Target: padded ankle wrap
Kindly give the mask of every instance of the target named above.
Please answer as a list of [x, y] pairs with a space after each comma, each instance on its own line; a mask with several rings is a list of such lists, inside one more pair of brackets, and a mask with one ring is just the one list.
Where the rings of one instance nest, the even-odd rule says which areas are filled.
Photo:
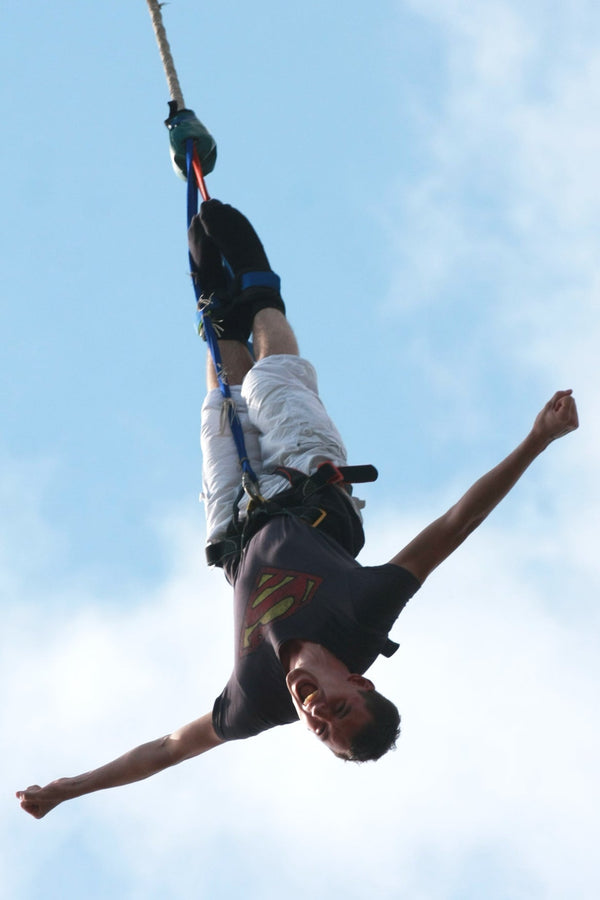
[[278, 275], [271, 271], [249, 271], [240, 275], [238, 281], [240, 292], [252, 287], [267, 287], [272, 288], [279, 292], [280, 291], [281, 281]]
[[216, 327], [217, 335], [220, 340], [235, 340], [246, 344], [250, 337], [254, 318], [259, 311], [268, 308], [277, 309], [285, 315], [286, 309], [280, 294], [280, 277], [271, 271], [251, 271], [239, 275], [233, 282], [229, 290], [229, 296], [220, 297], [218, 293], [212, 296], [207, 311]]

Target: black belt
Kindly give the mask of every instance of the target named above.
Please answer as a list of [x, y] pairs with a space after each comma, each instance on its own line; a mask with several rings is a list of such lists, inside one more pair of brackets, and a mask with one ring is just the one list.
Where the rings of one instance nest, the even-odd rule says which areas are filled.
[[337, 466], [330, 462], [325, 462], [319, 466], [316, 472], [308, 476], [298, 470], [286, 467], [279, 467], [273, 472], [287, 478], [291, 486], [268, 500], [251, 502], [247, 517], [240, 521], [238, 505], [241, 495], [236, 496], [232, 519], [227, 529], [226, 536], [222, 541], [206, 546], [206, 556], [209, 565], [223, 567], [228, 560], [240, 554], [245, 545], [263, 526], [273, 516], [287, 514], [294, 515], [314, 527], [318, 527], [327, 515], [327, 511], [311, 502], [311, 497], [326, 485], [335, 485], [342, 488], [353, 483], [362, 483], [375, 481], [378, 476], [377, 469], [371, 465], [347, 466]]

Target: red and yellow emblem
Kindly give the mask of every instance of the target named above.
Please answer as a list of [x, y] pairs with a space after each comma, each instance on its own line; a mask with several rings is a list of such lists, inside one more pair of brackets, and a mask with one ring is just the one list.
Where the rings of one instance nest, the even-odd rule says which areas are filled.
[[284, 618], [291, 615], [310, 602], [323, 579], [315, 575], [272, 568], [262, 568], [258, 575], [255, 587], [249, 598], [241, 631], [240, 656], [255, 650], [262, 640], [264, 628], [275, 620]]

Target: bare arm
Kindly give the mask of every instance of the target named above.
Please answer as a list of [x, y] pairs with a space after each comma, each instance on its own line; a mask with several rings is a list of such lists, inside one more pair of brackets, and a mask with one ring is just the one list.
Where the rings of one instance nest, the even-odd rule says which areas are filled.
[[426, 528], [390, 561], [406, 568], [422, 583], [433, 570], [442, 562], [473, 532], [508, 493], [533, 461], [554, 440], [576, 429], [578, 425], [576, 405], [570, 391], [558, 391], [537, 416], [532, 429], [523, 442], [502, 462], [477, 481], [453, 507]]
[[16, 793], [22, 808], [36, 818], [41, 818], [62, 802], [85, 794], [142, 780], [164, 769], [205, 752], [222, 743], [216, 734], [212, 725], [212, 714], [209, 713], [166, 736], [139, 746], [105, 765], [76, 777], [58, 779], [43, 787], [33, 785]]

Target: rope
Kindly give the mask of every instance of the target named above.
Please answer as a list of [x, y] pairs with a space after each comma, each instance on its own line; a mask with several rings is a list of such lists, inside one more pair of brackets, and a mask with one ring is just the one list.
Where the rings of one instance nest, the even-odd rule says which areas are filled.
[[165, 29], [163, 24], [161, 8], [164, 4], [154, 0], [147, 0], [147, 2], [162, 62], [166, 77], [171, 99], [177, 103], [177, 110], [185, 109], [185, 104], [171, 52]]

